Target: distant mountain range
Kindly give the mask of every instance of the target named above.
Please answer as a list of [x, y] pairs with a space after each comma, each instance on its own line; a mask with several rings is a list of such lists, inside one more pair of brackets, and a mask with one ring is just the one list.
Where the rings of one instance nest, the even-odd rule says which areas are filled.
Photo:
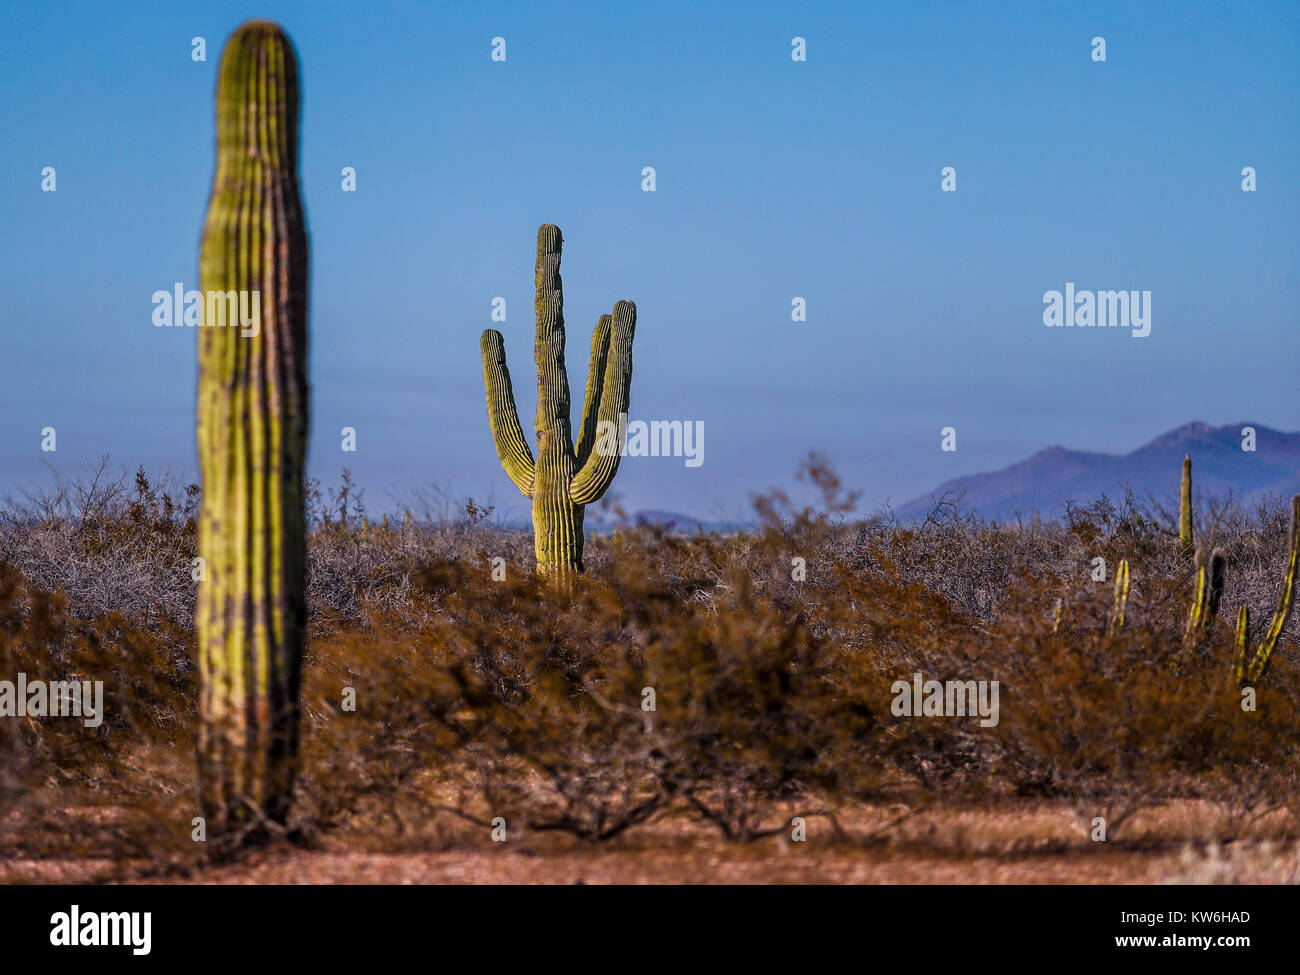
[[[1122, 497], [1126, 486], [1131, 486], [1139, 497], [1171, 502], [1177, 497], [1183, 457], [1190, 454], [1193, 464], [1193, 481], [1196, 494], [1222, 497], [1230, 490], [1235, 498], [1248, 501], [1267, 495], [1289, 497], [1300, 492], [1300, 433], [1285, 433], [1258, 424], [1238, 423], [1217, 428], [1195, 421], [1164, 434], [1125, 455], [1091, 453], [1054, 446], [999, 471], [951, 479], [929, 493], [894, 510], [898, 519], [908, 521], [924, 518], [943, 494], [962, 495], [961, 507], [975, 509], [983, 518], [999, 520], [1038, 513], [1050, 518], [1062, 515], [1066, 500], [1087, 503], [1105, 494], [1113, 499]], [[1256, 431], [1256, 451], [1243, 451], [1243, 428], [1249, 426]]]

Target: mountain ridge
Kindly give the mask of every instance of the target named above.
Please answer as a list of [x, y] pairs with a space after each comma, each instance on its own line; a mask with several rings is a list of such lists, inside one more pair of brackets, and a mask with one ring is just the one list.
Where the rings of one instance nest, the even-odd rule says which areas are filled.
[[[1001, 470], [956, 477], [894, 510], [903, 522], [924, 518], [942, 496], [961, 495], [963, 507], [974, 509], [981, 517], [998, 520], [1038, 514], [1053, 518], [1063, 513], [1067, 501], [1089, 502], [1104, 494], [1114, 498], [1130, 486], [1140, 495], [1171, 502], [1177, 494], [1183, 455], [1191, 456], [1196, 494], [1220, 497], [1228, 493], [1245, 502], [1272, 495], [1287, 497], [1300, 492], [1300, 433], [1288, 433], [1256, 423], [1244, 422], [1216, 427], [1201, 421], [1193, 421], [1161, 434], [1126, 455], [1079, 451], [1055, 444]], [[1255, 451], [1243, 450], [1246, 427], [1255, 430]]]

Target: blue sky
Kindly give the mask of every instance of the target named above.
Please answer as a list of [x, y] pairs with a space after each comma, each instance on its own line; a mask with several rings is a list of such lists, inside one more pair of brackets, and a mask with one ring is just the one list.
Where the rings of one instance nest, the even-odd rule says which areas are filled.
[[[15, 492], [100, 457], [194, 477], [195, 331], [152, 327], [150, 295], [178, 280], [197, 288], [197, 248], [213, 167], [213, 85], [223, 39], [250, 16], [279, 20], [298, 46], [303, 90], [301, 177], [311, 236], [312, 472], [330, 482], [348, 465], [374, 508], [418, 484], [440, 483], [523, 516], [527, 505], [500, 471], [487, 426], [477, 343], [496, 296], [507, 298], [506, 344], [525, 427], [533, 416], [532, 269], [537, 225], [562, 227], [570, 376], [577, 417], [592, 325], [622, 297], [638, 303], [631, 418], [703, 420], [706, 463], [689, 469], [680, 458], [627, 458], [614, 485], [627, 507], [672, 509], [706, 517], [744, 512], [749, 491], [786, 483], [809, 448], [825, 451], [868, 504], [906, 501], [953, 476], [998, 468], [1052, 444], [1122, 453], [1190, 419], [1299, 429], [1300, 299], [1300, 7], [1293, 3], [741, 4], [217, 3], [5, 5], [0, 107], [5, 355], [0, 356], [0, 492]], [[1070, 281], [1080, 288], [1151, 290], [1152, 334], [1044, 328], [1042, 294]], [[941, 427], [957, 427], [958, 451], [940, 451]], [[356, 167], [358, 192], [340, 191], [341, 167]], [[357, 428], [357, 452], [340, 451], [341, 427]], [[957, 193], [940, 192], [942, 167], [957, 169]], [[42, 167], [57, 168], [57, 192], [40, 192]], [[190, 60], [192, 36], [207, 39], [207, 63]], [[807, 299], [808, 322], [791, 322], [792, 297]], [[807, 62], [790, 60], [793, 36], [807, 38]], [[641, 167], [656, 167], [657, 191], [641, 191]], [[1256, 168], [1258, 191], [1241, 192], [1242, 167]], [[41, 453], [44, 426], [57, 428], [57, 452]], [[507, 62], [489, 59], [493, 36], [506, 38]], [[1106, 62], [1091, 61], [1092, 37], [1106, 38]]]

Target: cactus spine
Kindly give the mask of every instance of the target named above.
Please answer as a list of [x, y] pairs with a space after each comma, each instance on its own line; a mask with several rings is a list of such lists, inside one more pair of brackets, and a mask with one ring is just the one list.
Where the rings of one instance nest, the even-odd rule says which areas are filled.
[[202, 804], [213, 854], [222, 856], [286, 820], [296, 764], [299, 685], [304, 623], [305, 529], [304, 464], [308, 425], [307, 350], [308, 248], [297, 175], [299, 93], [296, 57], [288, 37], [273, 22], [251, 21], [238, 28], [226, 44], [219, 67], [216, 100], [216, 168], [200, 251], [201, 291], [258, 293], [252, 328], [199, 327], [198, 449], [203, 491], [197, 542], [207, 575], [198, 588], [196, 624], [200, 694], [198, 744]]
[[576, 447], [571, 433], [570, 396], [564, 355], [565, 343], [562, 282], [559, 271], [563, 236], [557, 226], [542, 225], [537, 237], [535, 359], [538, 372], [538, 395], [535, 422], [537, 453], [535, 462], [519, 422], [501, 334], [491, 329], [482, 332], [481, 347], [489, 422], [501, 465], [518, 489], [531, 500], [538, 572], [567, 587], [582, 569], [584, 507], [600, 498], [611, 484], [619, 464], [625, 427], [621, 420], [628, 409], [636, 312], [632, 301], [618, 301], [612, 315], [603, 315], [594, 330], [584, 408]]
[[1271, 619], [1270, 624], [1250, 664], [1243, 668], [1245, 652], [1245, 624], [1249, 620], [1243, 615], [1239, 615], [1237, 639], [1239, 649], [1238, 680], [1244, 686], [1252, 685], [1264, 676], [1278, 641], [1293, 608], [1298, 564], [1300, 564], [1300, 494], [1292, 498], [1292, 507], [1289, 537], [1288, 560], [1279, 596], [1278, 606]]
[[1191, 553], [1194, 547], [1194, 533], [1193, 520], [1191, 462], [1190, 455], [1185, 455], [1183, 463], [1180, 496], [1180, 507], [1179, 530], [1180, 548], [1185, 553]]

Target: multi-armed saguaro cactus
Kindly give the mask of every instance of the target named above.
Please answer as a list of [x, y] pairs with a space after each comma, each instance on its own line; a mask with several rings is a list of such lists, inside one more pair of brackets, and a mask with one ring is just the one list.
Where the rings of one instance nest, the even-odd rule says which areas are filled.
[[1226, 558], [1222, 550], [1216, 548], [1211, 555], [1208, 571], [1202, 553], [1198, 551], [1196, 557], [1197, 569], [1194, 595], [1185, 630], [1184, 648], [1191, 651], [1199, 644], [1200, 640], [1210, 632], [1217, 615], [1225, 583]]
[[584, 408], [576, 448], [571, 433], [570, 398], [566, 369], [562, 282], [559, 273], [562, 239], [559, 227], [544, 224], [538, 231], [536, 271], [536, 323], [535, 356], [538, 372], [538, 395], [535, 419], [537, 457], [535, 462], [519, 423], [501, 333], [490, 329], [482, 332], [481, 347], [489, 420], [499, 458], [510, 479], [532, 503], [536, 556], [539, 572], [567, 586], [582, 569], [584, 507], [603, 496], [617, 472], [626, 428], [620, 419], [628, 409], [636, 309], [631, 301], [618, 301], [612, 315], [602, 315], [594, 332]]
[[1193, 520], [1192, 489], [1192, 467], [1190, 455], [1185, 455], [1180, 487], [1179, 548], [1184, 554], [1194, 552], [1195, 576], [1195, 589], [1185, 629], [1182, 650], [1184, 654], [1194, 651], [1211, 631], [1218, 611], [1225, 583], [1226, 557], [1219, 548], [1213, 550], [1207, 567], [1202, 548], [1197, 548]]
[[299, 102], [297, 61], [290, 41], [276, 24], [256, 21], [243, 24], [227, 42], [220, 63], [216, 94], [217, 162], [200, 252], [200, 286], [204, 294], [246, 292], [256, 320], [248, 327], [207, 322], [199, 330], [198, 449], [203, 488], [198, 544], [206, 577], [199, 584], [196, 619], [200, 694], [198, 743], [202, 803], [212, 850], [219, 855], [285, 821], [296, 762], [300, 663], [303, 645], [305, 553], [304, 464], [308, 425], [307, 350], [308, 248], [297, 175]]

